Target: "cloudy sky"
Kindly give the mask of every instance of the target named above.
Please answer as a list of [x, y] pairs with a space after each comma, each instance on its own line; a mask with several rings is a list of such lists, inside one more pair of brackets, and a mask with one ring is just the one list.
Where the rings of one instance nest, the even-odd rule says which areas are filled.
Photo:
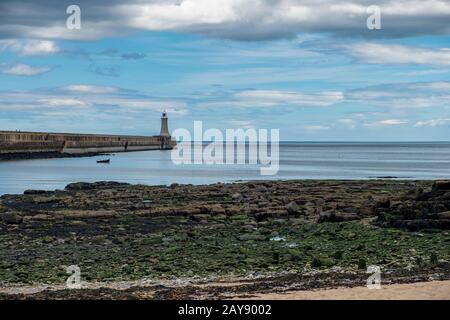
[[[281, 140], [336, 141], [383, 141], [450, 140], [450, 0], [384, 0], [380, 1], [294, 0], [81, 0], [63, 1], [59, 0], [21, 1], [0, 0], [0, 130], [25, 130], [133, 134], [154, 134], [158, 132], [160, 111], [167, 109], [170, 119], [170, 128], [192, 128], [193, 120], [203, 120], [204, 128], [279, 128]], [[68, 30], [66, 9], [71, 3], [81, 7], [81, 29]], [[366, 25], [368, 7], [375, 4], [381, 8], [381, 30], [369, 30]]]

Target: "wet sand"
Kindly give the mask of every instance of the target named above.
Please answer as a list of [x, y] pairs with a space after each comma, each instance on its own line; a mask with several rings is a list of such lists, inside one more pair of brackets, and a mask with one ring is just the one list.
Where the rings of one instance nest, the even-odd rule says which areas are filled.
[[304, 290], [289, 292], [281, 294], [277, 293], [271, 293], [261, 294], [251, 297], [245, 297], [248, 299], [293, 300], [450, 300], [450, 280], [445, 281], [439, 281], [402, 284], [382, 285], [380, 289], [369, 289], [365, 287], [343, 288], [308, 291]]

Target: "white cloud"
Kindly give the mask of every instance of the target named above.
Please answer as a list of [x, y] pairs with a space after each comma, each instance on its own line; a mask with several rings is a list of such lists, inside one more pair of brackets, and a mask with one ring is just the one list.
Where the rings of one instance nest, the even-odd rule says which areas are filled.
[[405, 120], [393, 119], [385, 119], [387, 120], [382, 120], [370, 123], [365, 123], [364, 126], [368, 127], [387, 126], [395, 126], [407, 124], [410, 121]]
[[416, 109], [448, 106], [450, 103], [450, 82], [439, 81], [441, 82], [407, 83], [388, 84], [357, 89], [347, 92], [345, 96], [346, 101], [356, 103], [363, 105], [370, 105], [387, 109]]
[[216, 97], [214, 101], [200, 102], [199, 101], [198, 106], [203, 107], [222, 107], [253, 108], [293, 106], [294, 107], [324, 107], [333, 105], [343, 101], [344, 99], [344, 94], [338, 91], [308, 92], [285, 91], [279, 90], [245, 90], [235, 93], [231, 93]]
[[88, 105], [87, 103], [79, 99], [71, 98], [50, 98], [48, 99], [42, 99], [38, 100], [38, 103], [46, 106], [53, 107], [84, 107]]
[[328, 126], [316, 125], [306, 125], [302, 127], [304, 128], [304, 129], [308, 131], [320, 131], [329, 130], [329, 128]]
[[231, 126], [243, 129], [250, 129], [255, 128], [255, 124], [254, 123], [250, 121], [240, 120], [230, 120], [226, 122], [228, 123], [227, 124]]
[[57, 46], [53, 41], [45, 40], [32, 40], [10, 39], [0, 40], [0, 51], [8, 49], [18, 53], [19, 54], [25, 56], [29, 56], [46, 55], [53, 54], [59, 52], [59, 48]]
[[396, 125], [407, 124], [408, 122], [409, 121], [394, 119], [387, 119], [389, 120], [384, 120], [377, 122], [383, 125]]
[[[242, 2], [233, 0], [185, 0], [180, 2], [164, 2], [148, 4], [123, 5], [119, 7], [129, 14], [131, 27], [132, 26], [137, 28], [155, 30], [174, 29], [200, 24], [216, 25], [228, 22], [236, 21], [240, 18], [240, 14], [235, 10], [239, 7], [243, 9]], [[251, 2], [255, 3], [255, 1], [249, 0]]]
[[435, 119], [423, 121], [419, 121], [413, 126], [418, 127], [435, 127], [439, 126], [450, 125], [450, 118], [444, 118], [440, 119]]
[[[77, 84], [59, 88], [51, 88], [39, 90], [23, 91], [5, 91], [0, 94], [0, 109], [8, 111], [17, 111], [21, 110], [30, 111], [35, 110], [42, 114], [49, 111], [51, 112], [46, 114], [55, 114], [55, 108], [60, 112], [69, 112], [71, 111], [83, 113], [89, 112], [102, 114], [110, 110], [115, 113], [121, 113], [121, 117], [141, 114], [147, 111], [161, 112], [165, 110], [172, 116], [179, 116], [187, 113], [187, 106], [185, 102], [164, 98], [158, 98], [147, 96], [141, 92], [125, 90], [120, 88], [104, 87], [100, 87], [89, 85], [81, 85]], [[100, 113], [97, 108], [103, 108]]]
[[423, 83], [412, 84], [410, 87], [413, 89], [420, 89], [418, 90], [427, 89], [436, 91], [440, 90], [438, 91], [444, 90], [450, 92], [450, 82], [440, 81], [437, 82], [433, 82]]
[[336, 121], [338, 125], [341, 125], [346, 127], [352, 129], [356, 127], [356, 121], [352, 119], [348, 118], [342, 118], [344, 119], [339, 119]]
[[350, 52], [354, 56], [366, 62], [377, 64], [409, 64], [432, 65], [439, 65], [450, 66], [450, 49], [446, 48], [442, 49], [433, 49], [413, 47], [409, 46], [375, 43], [363, 42], [345, 46]]
[[11, 67], [5, 68], [2, 71], [2, 73], [10, 75], [25, 76], [32, 76], [42, 74], [47, 72], [50, 71], [50, 68], [44, 67], [33, 67], [29, 65], [23, 64], [18, 64]]
[[341, 102], [344, 98], [344, 94], [341, 92], [314, 92], [310, 93], [306, 92], [279, 91], [275, 90], [250, 90], [237, 93], [235, 97], [242, 102], [250, 103], [248, 105], [262, 105], [273, 106], [282, 104], [286, 105], [305, 106], [329, 106]]
[[154, 98], [143, 99], [127, 98], [116, 97], [112, 96], [113, 97], [104, 97], [98, 100], [97, 99], [97, 103], [106, 104], [116, 105], [120, 108], [128, 112], [135, 111], [146, 111], [144, 110], [162, 112], [163, 110], [167, 111], [170, 115], [183, 115], [187, 112], [185, 103], [176, 101], [168, 101], [160, 99]]
[[89, 85], [71, 85], [64, 88], [63, 89], [73, 93], [90, 93], [94, 94], [111, 93], [115, 92], [118, 90], [116, 88], [110, 87], [95, 86]]

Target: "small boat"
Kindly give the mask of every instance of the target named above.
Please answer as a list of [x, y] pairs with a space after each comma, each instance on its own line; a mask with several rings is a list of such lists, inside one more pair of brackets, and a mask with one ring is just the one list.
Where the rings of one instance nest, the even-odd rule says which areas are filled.
[[100, 163], [110, 163], [110, 159], [107, 159], [103, 160], [98, 160], [95, 162]]

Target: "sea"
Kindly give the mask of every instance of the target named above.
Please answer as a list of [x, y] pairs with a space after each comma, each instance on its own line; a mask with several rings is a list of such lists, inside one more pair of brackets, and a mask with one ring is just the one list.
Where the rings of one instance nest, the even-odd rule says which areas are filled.
[[[329, 179], [360, 180], [385, 178], [394, 179], [419, 180], [450, 179], [450, 142], [391, 142], [387, 143], [373, 142], [282, 142], [279, 146], [279, 168], [275, 175], [261, 175], [261, 167], [267, 166], [260, 163], [253, 164], [248, 156], [245, 163], [238, 163], [237, 157], [228, 164], [199, 164], [191, 163], [177, 164], [173, 152], [180, 154], [180, 149], [174, 151], [160, 150], [110, 154], [93, 157], [67, 158], [28, 160], [0, 161], [0, 194], [19, 194], [28, 189], [50, 190], [63, 189], [67, 184], [76, 182], [116, 181], [134, 184], [159, 185], [169, 185], [173, 183], [186, 184], [205, 184], [247, 181], [254, 180]], [[103, 159], [111, 159], [109, 164], [96, 162]], [[248, 154], [249, 146], [243, 151]], [[209, 144], [204, 143], [204, 148]]]

